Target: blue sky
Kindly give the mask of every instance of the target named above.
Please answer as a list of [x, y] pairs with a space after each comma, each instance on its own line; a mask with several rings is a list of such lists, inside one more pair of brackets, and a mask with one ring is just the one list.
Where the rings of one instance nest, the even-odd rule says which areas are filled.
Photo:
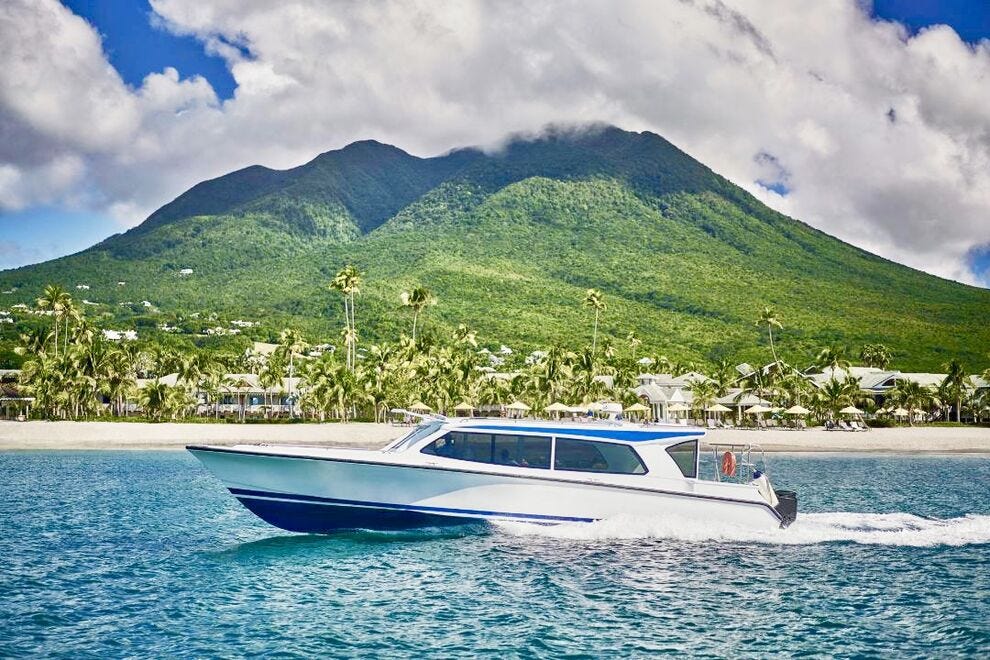
[[954, 28], [961, 38], [972, 43], [990, 37], [990, 3], [986, 0], [875, 0], [873, 7], [874, 15], [881, 18], [898, 21], [915, 31], [932, 24], [945, 24]]
[[[858, 135], [877, 130], [864, 118], [871, 113], [878, 98], [859, 98], [862, 116], [836, 117], [804, 107], [804, 98], [749, 100], [753, 107], [737, 106], [733, 83], [754, 71], [786, 70], [786, 50], [832, 28], [837, 7], [793, 10], [787, 2], [747, 10], [710, 32], [713, 13], [671, 5], [662, 14], [683, 13], [683, 40], [667, 34], [672, 51], [654, 50], [656, 26], [623, 25], [619, 33], [609, 32], [609, 21], [618, 10], [605, 3], [549, 17], [551, 25], [565, 24], [589, 52], [611, 60], [601, 71], [627, 71], [627, 79], [566, 78], [581, 67], [548, 67], [535, 85], [525, 79], [536, 62], [567, 62], [569, 45], [543, 60], [535, 56], [518, 69], [511, 59], [519, 52], [548, 53], [556, 37], [543, 25], [527, 33], [526, 17], [509, 14], [512, 32], [477, 40], [487, 50], [466, 52], [463, 77], [444, 58], [417, 60], [431, 45], [416, 41], [424, 24], [448, 25], [427, 6], [407, 22], [401, 9], [367, 25], [353, 6], [316, 7], [314, 19], [306, 20], [306, 2], [281, 11], [279, 2], [263, 8], [250, 3], [209, 4], [206, 0], [172, 0], [162, 12], [189, 34], [176, 35], [163, 28], [147, 0], [61, 0], [65, 7], [91, 24], [101, 38], [106, 58], [133, 92], [147, 76], [171, 67], [179, 72], [178, 84], [162, 86], [162, 104], [186, 82], [201, 75], [226, 105], [195, 117], [184, 108], [149, 111], [147, 154], [132, 158], [130, 142], [81, 138], [55, 122], [33, 152], [7, 159], [0, 144], [0, 205], [3, 201], [6, 163], [27, 182], [36, 164], [61, 153], [80, 154], [52, 171], [83, 171], [82, 184], [95, 190], [70, 191], [65, 200], [104, 200], [127, 217], [60, 206], [37, 192], [62, 179], [40, 168], [39, 183], [23, 189], [45, 203], [17, 211], [0, 211], [0, 270], [76, 252], [132, 224], [191, 184], [253, 162], [284, 168], [355, 139], [380, 138], [422, 155], [468, 144], [491, 143], [493, 133], [536, 129], [546, 121], [610, 120], [626, 128], [657, 130], [708, 165], [751, 190], [759, 183], [775, 193], [775, 208], [882, 255], [941, 275], [972, 281], [964, 272], [940, 266], [944, 253], [925, 251], [944, 236], [921, 237], [933, 217], [958, 226], [952, 260], [990, 287], [990, 235], [962, 229], [960, 208], [940, 207], [935, 200], [963, 199], [970, 219], [987, 210], [950, 186], [972, 178], [968, 172], [950, 172], [936, 159], [911, 164], [946, 182], [941, 189], [912, 193], [896, 175], [899, 159], [919, 158], [916, 152], [881, 154], [882, 146], [856, 151], [835, 147], [840, 131]], [[930, 25], [947, 24], [971, 44], [990, 37], [990, 0], [874, 0], [872, 17], [903, 23], [913, 35]], [[807, 25], [807, 35], [776, 35], [774, 67], [746, 66], [748, 40], [773, 27], [766, 13], [796, 11]], [[201, 35], [253, 44], [258, 66], [246, 67], [239, 95], [225, 59], [206, 52]], [[670, 88], [649, 91], [656, 77], [636, 78], [623, 53], [656, 54], [657, 61], [673, 69]], [[912, 137], [921, 150], [967, 128], [923, 125]], [[838, 53], [828, 39], [816, 62], [825, 71]], [[852, 163], [886, 158], [858, 182]], [[711, 53], [710, 42], [732, 50], [740, 69]], [[961, 56], [928, 43], [952, 72]], [[804, 124], [787, 114], [787, 103], [811, 118]], [[396, 107], [390, 106], [397, 86], [418, 98], [403, 97]], [[568, 90], [592, 90], [603, 102], [587, 103], [593, 92], [567, 97]], [[774, 154], [774, 168], [753, 158], [764, 151]], [[878, 86], [877, 79], [863, 74], [861, 90]], [[183, 133], [182, 122], [193, 124], [209, 114], [195, 130]], [[940, 89], [959, 88], [960, 81], [948, 77]], [[336, 39], [346, 28], [362, 40]], [[836, 77], [850, 69], [849, 63], [835, 64]], [[52, 84], [70, 89], [66, 78], [52, 78]], [[4, 102], [0, 94], [0, 129], [4, 129]], [[203, 136], [199, 151], [184, 146]], [[7, 198], [20, 197], [8, 182]], [[140, 193], [125, 190], [132, 180]], [[506, 72], [492, 84], [496, 69]], [[974, 144], [968, 134], [958, 144]], [[582, 21], [594, 27], [582, 33]], [[506, 43], [505, 53], [492, 46]]]
[[206, 78], [221, 99], [232, 98], [235, 82], [221, 57], [208, 55], [199, 41], [191, 36], [177, 36], [155, 26], [152, 9], [146, 0], [64, 0], [63, 4], [95, 26], [103, 37], [104, 48], [110, 62], [128, 84], [138, 88], [147, 74], [160, 71], [169, 66], [176, 68], [183, 78], [198, 74]]

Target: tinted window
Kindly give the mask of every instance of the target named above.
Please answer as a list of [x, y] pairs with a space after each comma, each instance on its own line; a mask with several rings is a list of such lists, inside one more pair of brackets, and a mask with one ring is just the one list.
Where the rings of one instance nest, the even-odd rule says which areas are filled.
[[674, 445], [666, 449], [667, 453], [672, 457], [677, 466], [685, 477], [693, 478], [697, 477], [698, 441], [692, 440]]
[[628, 474], [644, 474], [646, 469], [635, 450], [631, 446], [602, 442], [557, 438], [556, 445], [554, 467], [558, 470], [564, 470]]
[[506, 435], [495, 435], [494, 440], [494, 450], [493, 457], [496, 464], [548, 469], [550, 465], [551, 439], [539, 437]]
[[454, 459], [493, 464], [549, 469], [551, 438], [452, 432], [422, 448], [422, 453]]

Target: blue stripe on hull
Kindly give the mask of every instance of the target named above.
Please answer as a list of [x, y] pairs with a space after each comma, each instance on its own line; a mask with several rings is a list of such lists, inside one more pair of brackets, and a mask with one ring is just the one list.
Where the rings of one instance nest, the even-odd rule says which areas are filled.
[[510, 519], [543, 524], [567, 522], [594, 522], [593, 518], [558, 516], [543, 514], [507, 512], [350, 500], [308, 495], [230, 488], [230, 492], [251, 511], [267, 522], [287, 530], [311, 533], [320, 533], [348, 529], [368, 529], [389, 530], [469, 524], [493, 518]]
[[429, 514], [413, 511], [379, 509], [318, 503], [238, 497], [239, 501], [249, 510], [267, 523], [288, 531], [305, 533], [322, 534], [355, 529], [390, 530], [403, 530], [427, 527], [455, 526], [479, 522], [480, 519]]

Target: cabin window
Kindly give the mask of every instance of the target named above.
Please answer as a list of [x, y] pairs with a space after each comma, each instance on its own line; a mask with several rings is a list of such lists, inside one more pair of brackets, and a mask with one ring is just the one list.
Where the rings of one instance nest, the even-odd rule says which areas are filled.
[[493, 439], [494, 445], [493, 457], [496, 464], [548, 469], [550, 465], [551, 439], [542, 437], [509, 435], [495, 435]]
[[499, 435], [457, 432], [451, 432], [422, 448], [422, 453], [460, 460], [492, 464], [548, 469], [550, 464], [551, 439], [533, 436]]
[[684, 476], [690, 478], [697, 478], [698, 449], [698, 440], [693, 440], [670, 446], [666, 450]]
[[646, 469], [639, 456], [633, 448], [627, 445], [593, 441], [557, 438], [556, 443], [554, 469], [558, 470], [624, 474], [646, 474]]

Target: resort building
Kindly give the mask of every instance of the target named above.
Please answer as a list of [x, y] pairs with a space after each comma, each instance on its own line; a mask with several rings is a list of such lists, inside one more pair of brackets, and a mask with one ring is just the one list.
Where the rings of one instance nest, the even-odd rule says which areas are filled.
[[690, 409], [690, 405], [693, 400], [690, 387], [693, 383], [706, 381], [708, 377], [696, 372], [689, 372], [681, 375], [640, 373], [637, 377], [638, 386], [633, 391], [641, 401], [650, 408], [652, 419], [657, 420], [669, 421], [673, 419], [686, 419], [685, 408]]

